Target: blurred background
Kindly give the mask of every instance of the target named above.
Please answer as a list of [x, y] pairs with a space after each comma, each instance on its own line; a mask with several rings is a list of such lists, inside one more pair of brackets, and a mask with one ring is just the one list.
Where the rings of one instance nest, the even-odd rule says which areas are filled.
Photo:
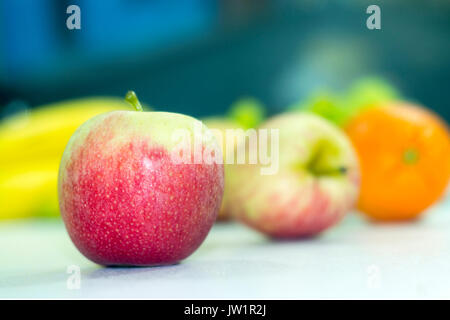
[[[123, 96], [128, 89], [134, 89], [142, 101], [158, 109], [180, 112], [198, 117], [223, 113], [237, 99], [243, 96], [253, 96], [265, 105], [269, 114], [278, 112], [303, 98], [316, 89], [324, 88], [343, 89], [361, 76], [376, 75], [386, 79], [411, 100], [420, 102], [449, 120], [450, 50], [450, 3], [445, 0], [420, 1], [416, 0], [381, 1], [350, 0], [346, 1], [300, 0], [111, 0], [107, 1], [71, 0], [0, 0], [0, 116], [4, 117], [17, 111], [57, 101], [89, 96]], [[375, 2], [381, 7], [382, 30], [367, 30], [366, 25], [366, 8]], [[66, 25], [66, 9], [71, 3], [81, 7], [81, 30], [67, 30]]]

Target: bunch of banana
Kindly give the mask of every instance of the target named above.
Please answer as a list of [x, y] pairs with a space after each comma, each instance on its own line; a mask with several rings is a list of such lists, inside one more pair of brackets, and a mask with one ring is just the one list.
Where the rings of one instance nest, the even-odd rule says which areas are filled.
[[42, 216], [55, 216], [59, 215], [57, 195], [57, 179], [59, 162], [67, 142], [76, 129], [84, 122], [95, 115], [114, 110], [125, 110], [130, 109], [129, 105], [120, 99], [110, 98], [87, 98], [52, 104], [17, 114], [3, 120], [0, 125], [0, 219], [20, 218]]

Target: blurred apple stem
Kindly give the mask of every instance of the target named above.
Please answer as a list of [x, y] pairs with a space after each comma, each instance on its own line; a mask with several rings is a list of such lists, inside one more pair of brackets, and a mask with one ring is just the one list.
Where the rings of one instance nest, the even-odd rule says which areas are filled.
[[139, 100], [135, 92], [130, 90], [131, 91], [128, 91], [124, 99], [134, 107], [136, 111], [143, 111], [143, 108], [139, 101]]
[[313, 174], [317, 176], [325, 176], [340, 175], [344, 175], [347, 173], [348, 169], [345, 167], [339, 167], [335, 169], [321, 170], [312, 170]]

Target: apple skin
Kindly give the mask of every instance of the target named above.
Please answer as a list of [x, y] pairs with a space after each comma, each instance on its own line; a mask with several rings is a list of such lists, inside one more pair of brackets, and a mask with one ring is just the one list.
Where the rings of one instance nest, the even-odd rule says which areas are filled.
[[[226, 139], [226, 130], [231, 129], [243, 129], [238, 123], [230, 119], [222, 117], [211, 117], [203, 119], [204, 124], [216, 134], [216, 130], [221, 133], [221, 137], [215, 136], [218, 141], [221, 148], [224, 160], [224, 170], [225, 178], [224, 193], [221, 207], [218, 216], [217, 221], [226, 221], [231, 219], [231, 216], [229, 208], [229, 199], [228, 194], [232, 191], [228, 189], [231, 187], [226, 181], [231, 181], [232, 177], [230, 175], [233, 171], [229, 168], [236, 164], [226, 164], [226, 151], [225, 147]], [[237, 147], [237, 138], [233, 141], [235, 144], [235, 151]], [[238, 136], [241, 132], [236, 132]]]
[[313, 236], [334, 225], [350, 210], [354, 207], [359, 192], [360, 175], [357, 157], [350, 142], [343, 132], [332, 124], [318, 116], [307, 113], [292, 112], [280, 115], [268, 120], [259, 129], [279, 129], [279, 171], [272, 175], [260, 175], [261, 165], [238, 165], [233, 167], [232, 181], [227, 182], [233, 191], [230, 195], [231, 211], [234, 217], [251, 227], [275, 238], [293, 238]]
[[[101, 265], [123, 265], [146, 266], [173, 264], [192, 254], [205, 239], [216, 218], [222, 199], [224, 181], [222, 164], [197, 164], [173, 163], [170, 152], [176, 143], [171, 139], [174, 129], [185, 129], [192, 133], [195, 119], [181, 114], [157, 112], [115, 111], [97, 116], [84, 123], [71, 137], [61, 160], [58, 183], [58, 191], [61, 214], [70, 237], [79, 251], [89, 259]], [[202, 140], [202, 147], [217, 143], [215, 138]], [[204, 125], [203, 130], [210, 131]]]

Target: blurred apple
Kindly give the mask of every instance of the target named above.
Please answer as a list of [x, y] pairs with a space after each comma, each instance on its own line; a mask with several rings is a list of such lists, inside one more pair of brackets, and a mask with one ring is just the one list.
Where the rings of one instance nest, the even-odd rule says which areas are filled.
[[341, 126], [350, 116], [350, 110], [345, 107], [344, 100], [342, 97], [337, 94], [330, 91], [323, 90], [317, 92], [313, 94], [303, 102], [293, 107], [302, 111], [309, 111], [318, 115], [330, 121], [339, 126]]
[[249, 97], [239, 99], [239, 100], [232, 104], [228, 113], [228, 118], [238, 124], [241, 128], [246, 129], [254, 128], [258, 127], [260, 123], [264, 120], [265, 116], [265, 112], [264, 107], [257, 99]]
[[341, 94], [328, 90], [322, 90], [314, 93], [304, 101], [293, 106], [292, 109], [312, 112], [328, 120], [341, 127], [343, 127], [354, 117], [361, 112], [374, 106], [387, 105], [385, 102], [394, 101], [400, 99], [401, 95], [390, 83], [383, 79], [378, 77], [367, 77], [359, 80], [352, 84], [346, 92]]
[[345, 103], [350, 110], [352, 110], [352, 116], [368, 107], [378, 105], [385, 105], [385, 103], [401, 99], [401, 95], [395, 87], [386, 80], [378, 77], [367, 77], [355, 82], [349, 89], [345, 97]]
[[350, 142], [341, 130], [322, 118], [310, 113], [291, 112], [276, 116], [260, 126], [260, 129], [279, 129], [279, 171], [272, 175], [261, 175], [260, 165], [237, 165], [232, 167], [233, 173], [230, 188], [229, 200], [232, 214], [247, 225], [270, 236], [278, 238], [291, 238], [315, 235], [337, 223], [354, 205], [358, 195], [360, 175], [356, 155]]
[[[229, 220], [231, 217], [229, 209], [229, 201], [228, 196], [230, 192], [230, 185], [226, 182], [232, 180], [232, 172], [229, 168], [236, 164], [226, 164], [227, 155], [228, 155], [226, 145], [228, 137], [228, 143], [233, 143], [232, 148], [228, 150], [230, 152], [236, 153], [237, 147], [237, 143], [240, 141], [239, 136], [244, 134], [243, 128], [236, 122], [230, 119], [222, 117], [210, 117], [202, 120], [205, 125], [215, 134], [222, 151], [224, 164], [224, 172], [225, 180], [224, 193], [221, 207], [218, 216], [218, 220], [222, 221]], [[227, 134], [227, 129], [241, 129], [241, 131], [234, 131]], [[233, 132], [233, 136], [229, 134]]]
[[[204, 118], [203, 121], [206, 126], [214, 132], [221, 147], [224, 161], [225, 181], [224, 194], [221, 208], [218, 215], [218, 220], [223, 221], [227, 220], [231, 218], [229, 206], [229, 202], [230, 184], [226, 181], [231, 181], [233, 172], [229, 167], [235, 165], [234, 163], [228, 164], [225, 162], [231, 151], [235, 156], [237, 149], [237, 144], [245, 138], [245, 130], [254, 129], [264, 120], [265, 112], [263, 105], [255, 98], [248, 97], [240, 99], [233, 104], [231, 106], [227, 116], [219, 116]], [[231, 144], [231, 148], [227, 150], [226, 145], [227, 142]], [[226, 132], [230, 129], [235, 130], [232, 132]]]

